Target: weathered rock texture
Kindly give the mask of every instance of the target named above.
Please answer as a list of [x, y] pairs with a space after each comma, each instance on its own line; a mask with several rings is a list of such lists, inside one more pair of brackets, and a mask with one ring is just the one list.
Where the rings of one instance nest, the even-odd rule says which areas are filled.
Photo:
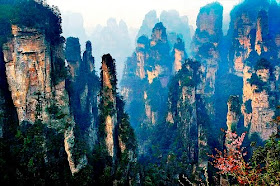
[[83, 54], [83, 59], [81, 59], [80, 52], [80, 46], [78, 38], [67, 38], [66, 47], [66, 59], [69, 66], [70, 74], [70, 78], [68, 82], [68, 89], [70, 97], [70, 101], [71, 109], [77, 124], [81, 130], [81, 132], [89, 146], [90, 150], [92, 151], [97, 141], [98, 117], [98, 109], [97, 96], [99, 89], [99, 80], [96, 74], [94, 63], [94, 59], [92, 55], [92, 47], [89, 41], [86, 44], [86, 49]]
[[[106, 150], [105, 156], [109, 156], [112, 161], [112, 171], [117, 174], [124, 175], [124, 179], [125, 178], [133, 179], [129, 176], [131, 176], [131, 170], [136, 161], [136, 142], [134, 132], [130, 125], [128, 116], [124, 110], [124, 103], [118, 95], [116, 90], [117, 82], [116, 76], [115, 61], [110, 54], [107, 54], [102, 57], [101, 78], [100, 102], [99, 106], [100, 112], [100, 124], [99, 131], [100, 143], [102, 144], [102, 148], [105, 148]], [[123, 183], [118, 177], [114, 182], [119, 184]], [[125, 179], [125, 184], [127, 181]]]
[[188, 150], [187, 154], [190, 162], [197, 162], [198, 158], [198, 132], [197, 109], [196, 84], [197, 76], [199, 71], [196, 62], [190, 61], [186, 61], [188, 62], [184, 63], [182, 69], [175, 76], [173, 80], [170, 85], [172, 91], [169, 92], [168, 103], [168, 113], [166, 119], [167, 125], [172, 128], [173, 125], [177, 130], [171, 132], [178, 133], [179, 138], [183, 142], [185, 149], [189, 149]]
[[114, 140], [116, 135], [117, 115], [116, 108], [117, 110], [116, 103], [116, 78], [115, 65], [113, 60], [111, 56], [108, 54], [109, 55], [105, 55], [102, 57], [101, 78], [101, 91], [100, 93], [101, 97], [101, 101], [100, 103], [102, 107], [101, 112], [103, 111], [103, 115], [101, 119], [101, 124], [105, 125], [104, 126], [104, 137], [105, 143], [108, 153], [113, 159], [116, 158], [116, 153], [117, 149], [116, 145], [116, 141]]
[[[168, 42], [166, 30], [162, 23], [157, 23], [152, 30], [151, 40], [144, 36], [139, 37], [137, 41], [137, 46], [136, 50], [126, 63], [123, 79], [121, 83], [122, 90], [121, 91], [125, 99], [127, 104], [126, 108], [131, 119], [132, 126], [134, 126], [140, 138], [140, 130], [146, 131], [149, 137], [149, 132], [158, 123], [160, 118], [163, 118], [166, 109], [167, 91], [167, 87], [172, 71], [173, 61], [170, 55], [170, 48]], [[181, 55], [185, 54], [184, 47], [178, 44], [179, 51], [183, 53], [177, 55], [177, 62], [180, 63], [184, 59]], [[150, 139], [145, 137], [145, 139], [141, 139], [140, 153], [144, 153], [145, 147]]]
[[227, 104], [228, 105], [227, 122], [227, 130], [231, 132], [236, 132], [239, 121], [241, 114], [241, 107], [240, 100], [239, 96], [230, 96], [230, 97]]
[[[155, 136], [153, 144], [159, 143], [161, 150], [161, 156], [166, 157], [169, 162], [172, 156], [177, 157], [174, 159], [180, 160], [184, 164], [192, 164], [185, 170], [176, 170], [179, 172], [190, 175], [195, 174], [195, 179], [200, 179], [202, 174], [207, 173], [207, 156], [208, 148], [206, 130], [209, 123], [205, 102], [197, 92], [197, 89], [200, 84], [202, 71], [199, 62], [190, 60], [186, 60], [182, 65], [182, 67], [172, 79], [169, 85], [168, 110], [165, 118], [165, 122], [160, 125], [157, 129], [161, 135]], [[205, 181], [205, 177], [201, 180]], [[180, 168], [175, 166], [176, 168]]]
[[[223, 8], [219, 3], [213, 3], [201, 8], [199, 13], [197, 17], [197, 29], [193, 38], [192, 45], [192, 54], [195, 59], [201, 62], [202, 66], [203, 76], [203, 81], [201, 85], [201, 89], [199, 91], [207, 97], [211, 98], [215, 92], [215, 85], [218, 66], [221, 60], [219, 48], [223, 35], [222, 30]], [[214, 109], [209, 109], [209, 114], [214, 116]], [[211, 104], [212, 106], [215, 104]]]
[[197, 28], [194, 36], [192, 42], [191, 48], [192, 52], [192, 56], [197, 60], [201, 62], [202, 80], [196, 91], [197, 91], [197, 94], [200, 94], [206, 105], [208, 115], [213, 123], [215, 116], [215, 101], [214, 96], [216, 92], [216, 80], [218, 68], [221, 61], [221, 56], [219, 48], [223, 37], [222, 29], [223, 11], [223, 7], [218, 3], [213, 3], [201, 8], [199, 13], [197, 17]]
[[182, 65], [185, 61], [185, 60], [187, 57], [187, 55], [185, 51], [185, 47], [184, 47], [185, 45], [183, 41], [181, 40], [183, 39], [177, 38], [177, 41], [174, 46], [172, 56], [174, 56], [174, 62], [172, 70], [173, 75], [174, 74], [179, 71], [182, 67]]
[[267, 0], [260, 2], [253, 2], [250, 0], [248, 0], [243, 3], [239, 5], [234, 8], [231, 14], [231, 21], [229, 30], [228, 35], [232, 41], [229, 56], [231, 71], [235, 74], [239, 76], [243, 76], [243, 70], [246, 64], [246, 60], [253, 55], [260, 55], [267, 52], [270, 53], [274, 53], [276, 47], [275, 43], [279, 29], [275, 29], [275, 24], [278, 20], [277, 17], [274, 21], [273, 15], [275, 10], [279, 8], [277, 4], [271, 3]]
[[[206, 131], [212, 129], [215, 119], [215, 104], [216, 82], [217, 73], [219, 65], [221, 61], [220, 47], [223, 36], [222, 29], [223, 11], [223, 7], [218, 3], [213, 3], [205, 6], [201, 8], [199, 13], [197, 17], [197, 28], [191, 44], [191, 51], [192, 57], [201, 63], [201, 65], [198, 70], [201, 72], [199, 79], [200, 79], [196, 87], [195, 92], [198, 98], [197, 99], [199, 119], [197, 125], [199, 130], [198, 133], [199, 137], [198, 162], [199, 162], [198, 166], [202, 169], [207, 169], [208, 162], [206, 157], [209, 135]], [[206, 117], [208, 120], [208, 125], [205, 125], [205, 121]]]
[[244, 117], [244, 126], [249, 129], [249, 134], [251, 135], [255, 133], [259, 135], [262, 140], [267, 140], [272, 133], [276, 131], [276, 126], [274, 126], [272, 122], [274, 117], [276, 113], [276, 106], [278, 102], [276, 99], [277, 92], [275, 89], [275, 77], [272, 72], [273, 68], [269, 61], [264, 59], [260, 59], [253, 69], [245, 65], [243, 80], [244, 78], [243, 95], [243, 109], [242, 109]]
[[73, 149], [75, 142], [75, 137], [73, 134], [75, 123], [73, 118], [70, 113], [68, 94], [65, 89], [65, 66], [63, 58], [63, 45], [61, 44], [55, 46], [51, 45], [46, 41], [45, 36], [39, 30], [13, 25], [12, 28], [12, 37], [4, 44], [3, 49], [7, 80], [13, 103], [17, 111], [17, 115], [20, 125], [24, 125], [26, 123], [34, 123], [36, 119], [40, 119], [49, 127], [55, 129], [60, 133], [64, 133], [65, 139], [65, 150], [68, 156], [69, 166], [73, 174], [77, 172], [86, 164], [86, 160], [84, 157], [76, 163], [73, 156]]
[[277, 60], [278, 56], [277, 51], [277, 37], [279, 30], [275, 25], [279, 20], [272, 17], [279, 8], [278, 4], [268, 1], [255, 1], [248, 0], [235, 7], [231, 14], [231, 22], [228, 34], [232, 41], [229, 56], [230, 72], [243, 78], [243, 92], [242, 97], [243, 101], [242, 108], [242, 113], [244, 117], [244, 126], [248, 128], [249, 136], [256, 134], [263, 140], [268, 139], [271, 134], [275, 131], [275, 127], [271, 124], [276, 113], [276, 106], [279, 102], [276, 98], [278, 94], [278, 73]]

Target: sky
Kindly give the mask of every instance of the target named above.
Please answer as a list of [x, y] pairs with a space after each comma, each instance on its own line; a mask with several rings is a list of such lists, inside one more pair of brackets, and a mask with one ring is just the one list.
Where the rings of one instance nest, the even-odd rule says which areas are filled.
[[[127, 23], [128, 27], [136, 28], [140, 27], [144, 18], [145, 14], [151, 10], [156, 10], [158, 15], [159, 15], [162, 10], [171, 10], [175, 9], [179, 12], [181, 16], [188, 16], [189, 22], [195, 29], [196, 18], [200, 8], [201, 7], [207, 4], [216, 1], [214, 0], [47, 0], [48, 3], [52, 5], [58, 6], [62, 13], [71, 12], [80, 13], [83, 17], [84, 22], [83, 24], [87, 33], [90, 33], [95, 26], [99, 24], [104, 26], [109, 18], [116, 18], [116, 21], [123, 20]], [[231, 9], [243, 0], [216, 0], [223, 5], [224, 9], [224, 19], [229, 20], [229, 14]]]

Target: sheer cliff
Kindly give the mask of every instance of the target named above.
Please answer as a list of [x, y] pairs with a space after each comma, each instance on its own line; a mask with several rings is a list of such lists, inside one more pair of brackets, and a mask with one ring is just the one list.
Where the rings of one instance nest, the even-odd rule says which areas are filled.
[[[145, 36], [138, 37], [136, 50], [126, 62], [123, 79], [121, 83], [121, 92], [127, 104], [126, 108], [131, 118], [131, 123], [136, 129], [140, 142], [140, 153], [146, 153], [148, 142], [149, 144], [151, 132], [154, 126], [157, 125], [162, 118], [166, 108], [167, 95], [169, 79], [172, 74], [173, 63], [174, 59], [172, 59], [168, 42], [166, 30], [162, 23], [157, 23], [152, 30], [151, 39], [149, 39]], [[177, 57], [177, 62], [181, 63], [185, 55], [184, 46], [179, 46], [183, 42], [180, 40], [181, 42], [175, 50]], [[183, 54], [178, 54], [179, 51]]]
[[[278, 58], [277, 37], [279, 30], [275, 23], [279, 23], [279, 18], [274, 19], [273, 16], [280, 7], [275, 2], [265, 1], [254, 1], [247, 0], [234, 8], [231, 14], [231, 22], [228, 35], [231, 39], [231, 47], [229, 53], [229, 62], [230, 72], [242, 78], [243, 80], [243, 90], [242, 97], [243, 101], [242, 108], [242, 113], [244, 117], [244, 125], [249, 132], [249, 136], [253, 135], [258, 135], [261, 140], [267, 140], [272, 133], [276, 131], [276, 126], [271, 125], [276, 113], [276, 106], [279, 104], [277, 98], [279, 93], [279, 89], [277, 84], [278, 78], [278, 70], [279, 68], [277, 62]], [[247, 8], [248, 6], [253, 8]]]
[[117, 83], [116, 74], [115, 61], [110, 54], [102, 56], [101, 77], [100, 102], [99, 104], [100, 116], [99, 135], [100, 141], [99, 141], [103, 156], [104, 160], [106, 159], [104, 170], [108, 169], [112, 172], [108, 175], [108, 180], [104, 183], [108, 183], [112, 182], [120, 184], [124, 184], [128, 182], [135, 181], [135, 176], [132, 170], [135, 165], [136, 161], [136, 141], [133, 130], [130, 125], [128, 116], [124, 110], [124, 103], [118, 94], [116, 89]]
[[[0, 11], [3, 6], [12, 10], [16, 19], [12, 19], [6, 14], [0, 19], [0, 23], [5, 26], [0, 33], [1, 44], [0, 67], [1, 72], [0, 81], [1, 85], [0, 90], [0, 143], [1, 151], [0, 155], [1, 177], [0, 182], [5, 185], [16, 184], [32, 184], [37, 185], [52, 184], [101, 184], [107, 183], [126, 184], [135, 182], [136, 150], [137, 146], [133, 130], [130, 126], [128, 115], [124, 111], [124, 103], [116, 91], [116, 76], [115, 65], [110, 55], [104, 56], [102, 64], [101, 85], [95, 70], [91, 44], [88, 40], [82, 58], [78, 38], [68, 38], [64, 49], [64, 38], [60, 36], [62, 31], [60, 26], [61, 20], [59, 10], [49, 7], [46, 3], [31, 1], [13, 1], [4, 5], [0, 4]], [[102, 117], [106, 115], [106, 122], [102, 122]], [[108, 167], [113, 171], [106, 175]], [[22, 7], [30, 11], [23, 11]], [[100, 103], [98, 97], [98, 92], [100, 96]], [[105, 146], [102, 146], [105, 139]], [[83, 180], [84, 175], [87, 179]]]
[[95, 67], [95, 63], [94, 59], [92, 55], [92, 48], [90, 40], [86, 42], [86, 48], [83, 53], [83, 57], [81, 60], [81, 53], [80, 48], [79, 39], [70, 37], [71, 38], [67, 38], [66, 43], [65, 53], [69, 71], [70, 75], [67, 82], [67, 87], [70, 97], [70, 102], [71, 110], [74, 116], [75, 120], [79, 127], [81, 135], [83, 135], [85, 140], [92, 151], [97, 141], [98, 115], [98, 109], [97, 96], [99, 89], [99, 79], [96, 74]]
[[218, 3], [213, 3], [205, 6], [201, 8], [199, 13], [197, 17], [197, 28], [195, 34], [193, 38], [191, 47], [192, 51], [192, 56], [197, 60], [201, 62], [203, 74], [202, 81], [200, 85], [200, 89], [197, 90], [205, 100], [207, 104], [208, 114], [212, 119], [212, 122], [215, 118], [215, 98], [214, 98], [216, 91], [215, 91], [217, 75], [217, 72], [222, 59], [221, 60], [220, 47], [222, 42], [223, 36], [222, 29], [223, 11], [223, 7]]

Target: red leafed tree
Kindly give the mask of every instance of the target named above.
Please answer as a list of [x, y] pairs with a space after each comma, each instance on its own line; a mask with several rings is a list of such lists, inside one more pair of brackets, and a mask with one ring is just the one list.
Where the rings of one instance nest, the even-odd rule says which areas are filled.
[[253, 167], [248, 163], [244, 160], [244, 156], [246, 156], [246, 152], [244, 152], [244, 147], [242, 147], [242, 144], [245, 137], [246, 133], [244, 133], [240, 136], [238, 136], [235, 132], [227, 131], [226, 132], [226, 145], [225, 143], [226, 148], [223, 152], [216, 149], [217, 153], [216, 155], [210, 155], [213, 159], [212, 165], [220, 171], [217, 173], [228, 176], [229, 175], [233, 177], [237, 180], [239, 184], [244, 185], [256, 185], [259, 181], [259, 177], [261, 172], [260, 168]]

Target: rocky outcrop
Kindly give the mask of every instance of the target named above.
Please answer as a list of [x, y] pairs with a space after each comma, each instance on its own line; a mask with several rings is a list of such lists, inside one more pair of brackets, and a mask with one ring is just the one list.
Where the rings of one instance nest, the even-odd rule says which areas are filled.
[[184, 47], [185, 45], [183, 41], [181, 40], [183, 39], [177, 38], [177, 42], [175, 43], [173, 51], [172, 56], [174, 56], [174, 62], [172, 70], [173, 75], [174, 74], [180, 70], [182, 68], [182, 64], [183, 64], [187, 56], [186, 52], [185, 51], [185, 47]]
[[[197, 126], [199, 130], [197, 135], [199, 136], [197, 149], [198, 157], [198, 168], [205, 170], [200, 172], [203, 174], [207, 172], [208, 162], [205, 154], [207, 153], [209, 144], [208, 145], [209, 135], [206, 131], [213, 130], [214, 126], [210, 123], [214, 123], [215, 119], [215, 98], [216, 88], [217, 74], [221, 61], [220, 47], [223, 37], [222, 29], [223, 11], [223, 7], [218, 3], [213, 3], [205, 6], [201, 8], [199, 13], [197, 17], [197, 28], [191, 44], [191, 53], [192, 57], [201, 63], [201, 65], [198, 70], [200, 73], [198, 76], [200, 81], [197, 84], [195, 89], [197, 97], [196, 101], [198, 106], [198, 117]], [[208, 125], [205, 125], [205, 122], [208, 122]]]
[[68, 67], [69, 67], [72, 82], [73, 81], [75, 81], [75, 80], [79, 74], [79, 71], [81, 63], [81, 52], [79, 40], [78, 38], [70, 37], [66, 39], [65, 57], [67, 62]]
[[81, 130], [81, 134], [84, 138], [88, 144], [89, 149], [92, 151], [97, 141], [98, 117], [98, 109], [97, 96], [99, 89], [99, 80], [96, 74], [94, 63], [94, 59], [92, 55], [92, 49], [91, 42], [88, 41], [86, 44], [86, 49], [83, 54], [83, 58], [81, 60], [80, 50], [80, 46], [78, 38], [67, 38], [65, 55], [70, 73], [70, 77], [68, 80], [68, 90], [70, 97], [70, 103], [72, 112], [74, 115], [75, 121]]
[[130, 125], [128, 116], [124, 110], [124, 103], [117, 93], [117, 81], [116, 76], [115, 61], [110, 54], [107, 54], [102, 57], [101, 78], [100, 103], [99, 102], [100, 118], [99, 134], [101, 147], [105, 149], [105, 154], [103, 155], [110, 157], [111, 164], [105, 166], [112, 166], [112, 172], [123, 176], [124, 180], [119, 180], [119, 177], [114, 177], [113, 182], [116, 184], [122, 184], [127, 183], [128, 180], [134, 179], [135, 175], [131, 177], [133, 173], [131, 170], [135, 165], [136, 161], [136, 141], [135, 137], [134, 132]]
[[[163, 117], [164, 110], [166, 110], [165, 103], [167, 99], [167, 87], [172, 71], [173, 62], [170, 53], [170, 49], [167, 37], [166, 29], [162, 23], [157, 23], [152, 30], [151, 40], [144, 36], [139, 37], [137, 41], [137, 46], [136, 50], [131, 57], [127, 60], [121, 85], [122, 89], [122, 94], [124, 97], [127, 104], [126, 107], [127, 111], [130, 116], [132, 125], [136, 128], [137, 133], [141, 130], [151, 130], [159, 121], [159, 119]], [[149, 141], [149, 138], [145, 138], [145, 142], [142, 143], [141, 153], [145, 151], [143, 146]], [[180, 42], [175, 50], [182, 51], [184, 47], [181, 47]], [[177, 60], [179, 64], [184, 59], [179, 59], [179, 53]]]
[[236, 132], [237, 130], [237, 126], [239, 122], [241, 114], [241, 107], [240, 100], [239, 96], [230, 96], [230, 97], [227, 104], [228, 105], [227, 122], [227, 131], [232, 132]]
[[[197, 88], [199, 88], [202, 73], [199, 62], [188, 59], [182, 64], [182, 68], [178, 71], [172, 79], [169, 85], [168, 108], [165, 118], [165, 122], [158, 126], [157, 130], [161, 135], [154, 137], [153, 144], [162, 148], [159, 156], [164, 159], [166, 158], [168, 162], [166, 166], [174, 166], [175, 171], [174, 174], [178, 173], [182, 174], [183, 173], [189, 176], [193, 175], [195, 180], [201, 179], [202, 182], [205, 182], [207, 178], [202, 175], [207, 175], [208, 160], [207, 153], [209, 151], [208, 146], [207, 125], [209, 125], [209, 119], [207, 112], [205, 101], [200, 94], [197, 94]], [[180, 170], [176, 165], [172, 165], [172, 161], [171, 158], [180, 159], [183, 166], [186, 164], [191, 165], [185, 170]]]
[[269, 35], [268, 18], [267, 12], [265, 10], [261, 10], [258, 15], [257, 22], [256, 36], [255, 45], [255, 50], [259, 56], [260, 55], [264, 52], [268, 52], [268, 43], [266, 43], [268, 39]]
[[243, 101], [242, 112], [244, 116], [244, 126], [248, 128], [250, 135], [257, 133], [262, 140], [267, 140], [272, 133], [276, 131], [277, 128], [272, 123], [274, 117], [276, 112], [276, 106], [278, 102], [276, 99], [277, 92], [275, 88], [275, 76], [273, 72], [273, 65], [268, 61], [264, 59], [260, 59], [254, 67], [255, 68], [251, 68], [245, 65], [243, 80], [244, 84], [243, 89]]
[[52, 90], [51, 79], [51, 62], [50, 49], [45, 40], [44, 35], [33, 29], [28, 29], [26, 28], [22, 29], [14, 25], [13, 24], [12, 31], [13, 38], [7, 43], [3, 47], [4, 59], [6, 63], [6, 72], [9, 88], [11, 91], [14, 104], [17, 109], [18, 117], [20, 123], [25, 121], [34, 123], [37, 102], [38, 92], [45, 98], [41, 103], [42, 107], [42, 118], [46, 123], [50, 123], [50, 116], [47, 112], [47, 108], [50, 104]]
[[199, 13], [197, 17], [197, 29], [193, 38], [192, 45], [192, 54], [195, 59], [201, 61], [204, 79], [201, 90], [202, 90], [204, 94], [211, 96], [215, 93], [215, 85], [217, 72], [219, 63], [221, 59], [219, 48], [223, 35], [222, 30], [223, 8], [219, 3], [213, 3], [201, 8]]
[[[252, 4], [251, 0], [248, 0], [243, 3], [235, 7], [232, 12], [231, 17], [231, 21], [229, 30], [228, 35], [232, 40], [229, 57], [231, 72], [241, 77], [243, 76], [243, 70], [246, 65], [246, 60], [252, 56], [261, 55], [265, 53], [270, 53], [269, 55], [275, 55], [276, 44], [276, 40], [277, 34], [273, 33], [278, 29], [274, 29], [276, 20], [272, 21], [273, 18], [268, 14], [273, 15], [274, 11], [278, 9], [278, 5], [270, 2], [266, 0], [261, 2], [257, 2], [251, 9], [246, 8]], [[271, 33], [268, 31], [271, 30]]]
[[73, 154], [73, 149], [75, 142], [75, 136], [70, 133], [73, 133], [75, 124], [74, 120], [70, 113], [69, 100], [65, 87], [65, 80], [66, 74], [65, 63], [63, 59], [63, 47], [62, 43], [54, 46], [47, 42], [44, 35], [39, 30], [13, 25], [12, 28], [12, 37], [4, 44], [3, 49], [5, 65], [5, 69], [7, 80], [13, 103], [17, 111], [17, 115], [20, 125], [26, 125], [27, 122], [32, 124], [39, 119], [50, 128], [54, 129], [60, 133], [64, 133], [65, 138], [64, 142], [65, 150], [67, 153], [70, 168], [73, 174], [79, 171], [86, 163], [86, 161], [79, 163], [74, 161]]
[[183, 64], [182, 69], [175, 76], [170, 85], [173, 91], [169, 91], [168, 104], [168, 113], [166, 117], [167, 126], [173, 128], [171, 129], [175, 131], [169, 131], [176, 133], [182, 141], [185, 149], [189, 149], [188, 150], [187, 154], [190, 162], [197, 162], [198, 154], [198, 131], [197, 110], [196, 85], [195, 78], [196, 74], [195, 70], [199, 70], [193, 68], [195, 62], [190, 60]]
[[[273, 20], [272, 16], [275, 10], [279, 8], [277, 4], [268, 1], [256, 2], [255, 3], [250, 0], [247, 0], [233, 9], [231, 16], [231, 22], [228, 35], [232, 40], [229, 56], [230, 68], [232, 73], [243, 78], [243, 92], [242, 96], [243, 102], [241, 111], [244, 117], [244, 126], [248, 128], [249, 135], [258, 134], [261, 140], [266, 140], [275, 131], [275, 127], [271, 125], [271, 123], [275, 114], [275, 108], [278, 103], [276, 100], [278, 94], [276, 78], [278, 79], [276, 73], [278, 68], [275, 61], [278, 57], [275, 51], [277, 44], [277, 30], [274, 25], [277, 20]], [[249, 9], [247, 7], [254, 3], [253, 7]]]
[[101, 121], [100, 121], [104, 131], [104, 136], [101, 137], [105, 139], [105, 145], [109, 155], [113, 158], [113, 162], [116, 157], [116, 153], [117, 149], [116, 145], [116, 141], [114, 140], [116, 135], [117, 117], [116, 108], [117, 110], [116, 103], [116, 76], [115, 65], [114, 61], [111, 56], [109, 54], [102, 56], [101, 78], [101, 89], [100, 93], [101, 99], [100, 103], [101, 111]]

